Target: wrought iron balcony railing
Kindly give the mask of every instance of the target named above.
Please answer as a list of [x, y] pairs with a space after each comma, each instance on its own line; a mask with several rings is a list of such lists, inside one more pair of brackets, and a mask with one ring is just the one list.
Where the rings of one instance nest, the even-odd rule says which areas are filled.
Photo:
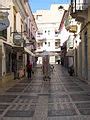
[[74, 1], [74, 3], [72, 0], [71, 5], [71, 9], [72, 13], [73, 13], [77, 11], [82, 11], [87, 9], [89, 4], [86, 2], [87, 3], [83, 2], [78, 2]]

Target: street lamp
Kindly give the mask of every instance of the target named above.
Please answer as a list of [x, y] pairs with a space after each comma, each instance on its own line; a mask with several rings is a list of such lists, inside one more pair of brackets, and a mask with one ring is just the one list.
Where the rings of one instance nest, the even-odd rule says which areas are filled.
[[59, 6], [58, 9], [64, 9], [63, 6]]
[[65, 9], [64, 8], [63, 6], [59, 6], [58, 9], [59, 10], [64, 10], [66, 12], [68, 11]]

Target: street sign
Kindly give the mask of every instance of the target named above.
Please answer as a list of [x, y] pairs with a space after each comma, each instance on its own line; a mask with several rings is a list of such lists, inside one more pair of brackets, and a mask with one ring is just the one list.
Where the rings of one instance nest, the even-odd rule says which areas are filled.
[[0, 31], [2, 31], [6, 29], [9, 25], [10, 23], [8, 17], [9, 13], [8, 15], [8, 12], [4, 12], [0, 11]]

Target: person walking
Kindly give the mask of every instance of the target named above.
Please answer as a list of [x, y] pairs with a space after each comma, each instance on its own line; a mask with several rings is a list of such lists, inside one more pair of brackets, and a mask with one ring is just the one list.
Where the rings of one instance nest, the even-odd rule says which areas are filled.
[[31, 61], [28, 61], [26, 67], [27, 71], [27, 75], [28, 79], [31, 79], [32, 73], [32, 63], [29, 62]]
[[42, 66], [43, 70], [43, 79], [45, 80], [50, 79], [50, 70], [49, 57], [50, 56], [46, 55], [43, 57], [43, 68]]

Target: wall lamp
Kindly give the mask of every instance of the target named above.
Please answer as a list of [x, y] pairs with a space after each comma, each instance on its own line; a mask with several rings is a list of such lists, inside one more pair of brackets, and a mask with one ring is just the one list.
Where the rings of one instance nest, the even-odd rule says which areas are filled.
[[59, 5], [58, 10], [62, 10], [66, 11], [68, 10], [65, 10], [63, 6], [60, 6]]
[[59, 6], [58, 9], [64, 9], [63, 6]]

